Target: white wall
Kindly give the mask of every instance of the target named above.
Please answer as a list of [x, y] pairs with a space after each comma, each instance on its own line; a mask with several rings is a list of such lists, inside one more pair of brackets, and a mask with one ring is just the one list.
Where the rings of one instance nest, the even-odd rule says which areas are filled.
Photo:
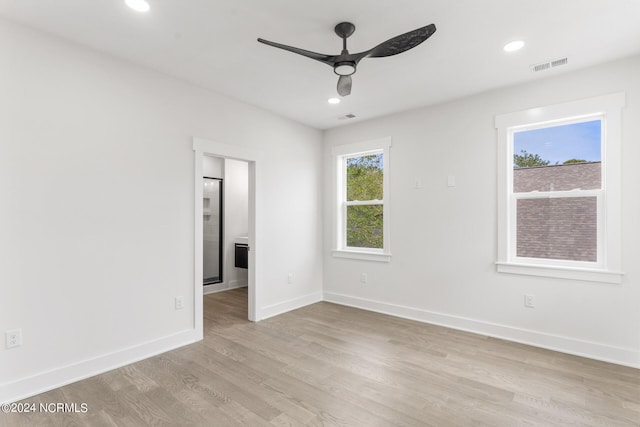
[[224, 179], [224, 160], [225, 159], [211, 156], [204, 156], [203, 163], [203, 177], [215, 178]]
[[[640, 367], [640, 238], [640, 169], [636, 166], [640, 155], [640, 57], [635, 58], [478, 95], [442, 105], [416, 110], [331, 130], [325, 133], [325, 249], [324, 290], [326, 299], [465, 329]], [[627, 106], [623, 113], [623, 266], [626, 273], [622, 286], [496, 273], [497, 229], [497, 192], [495, 115], [626, 90]], [[393, 259], [389, 264], [337, 259], [331, 257], [332, 203], [331, 146], [374, 139], [386, 136], [394, 138], [391, 153], [391, 239]], [[536, 295], [537, 308], [523, 308], [524, 293]], [[457, 187], [447, 188], [447, 175], [456, 175]], [[368, 272], [369, 283], [364, 285], [359, 282], [360, 272]], [[424, 189], [413, 189], [415, 176], [422, 179]]]
[[[264, 152], [265, 163], [261, 168], [263, 194], [257, 195], [260, 205], [269, 206], [259, 224], [266, 226], [260, 237], [266, 253], [262, 271], [265, 309], [276, 310], [279, 304], [322, 295], [322, 213], [321, 132], [175, 79], [5, 21], [0, 21], [0, 294], [0, 331], [22, 327], [24, 345], [10, 350], [0, 348], [0, 402], [26, 396], [193, 340], [194, 310], [194, 168], [193, 135]], [[174, 311], [174, 296], [184, 295], [188, 306], [182, 311]], [[287, 285], [288, 271], [300, 272], [294, 285]], [[289, 194], [297, 194], [295, 208], [290, 207]]]

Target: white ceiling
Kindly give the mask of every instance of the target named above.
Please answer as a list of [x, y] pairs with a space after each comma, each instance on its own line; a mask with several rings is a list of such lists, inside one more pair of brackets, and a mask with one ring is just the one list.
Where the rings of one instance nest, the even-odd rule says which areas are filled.
[[[93, 48], [155, 69], [321, 129], [457, 98], [498, 87], [545, 77], [640, 53], [640, 0], [324, 0], [320, 1], [266, 0], [148, 0], [152, 9], [144, 15], [126, 8], [123, 0], [0, 0], [0, 15]], [[333, 33], [333, 26], [342, 21], [352, 21], [358, 28], [347, 44], [351, 53], [366, 50], [397, 35], [434, 22], [438, 30], [429, 40], [410, 51], [393, 57], [363, 59], [354, 77], [352, 94], [333, 107], [326, 99], [336, 96], [337, 78], [330, 67], [304, 57], [258, 43], [258, 37], [326, 54], [339, 54], [342, 41]], [[569, 65], [537, 73], [531, 71], [529, 65], [567, 56]], [[502, 52], [503, 44], [520, 38], [528, 44], [521, 51], [509, 54]], [[336, 118], [352, 112], [358, 118], [345, 121]]]

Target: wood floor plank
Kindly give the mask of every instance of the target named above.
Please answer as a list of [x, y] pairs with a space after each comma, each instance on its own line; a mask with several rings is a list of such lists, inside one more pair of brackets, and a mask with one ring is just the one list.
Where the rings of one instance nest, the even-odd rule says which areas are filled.
[[0, 415], [0, 427], [43, 426], [357, 426], [640, 426], [640, 370], [568, 355], [493, 338], [322, 302], [256, 323], [247, 322], [247, 289], [243, 288], [204, 296], [204, 340], [25, 400], [34, 403], [67, 402], [88, 403], [88, 413], [41, 413]]

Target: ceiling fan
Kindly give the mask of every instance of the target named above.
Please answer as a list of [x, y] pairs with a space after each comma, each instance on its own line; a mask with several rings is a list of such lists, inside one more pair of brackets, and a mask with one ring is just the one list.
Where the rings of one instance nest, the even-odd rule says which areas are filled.
[[383, 57], [392, 56], [410, 50], [428, 39], [436, 30], [435, 24], [431, 24], [392, 38], [366, 51], [350, 54], [347, 48], [347, 39], [355, 32], [355, 25], [348, 22], [342, 22], [335, 26], [334, 31], [343, 41], [343, 51], [338, 55], [326, 55], [258, 38], [258, 42], [299, 54], [321, 62], [330, 66], [334, 69], [334, 73], [340, 76], [338, 80], [337, 89], [339, 95], [346, 96], [351, 93], [352, 81], [351, 75], [355, 73], [358, 62], [367, 57]]

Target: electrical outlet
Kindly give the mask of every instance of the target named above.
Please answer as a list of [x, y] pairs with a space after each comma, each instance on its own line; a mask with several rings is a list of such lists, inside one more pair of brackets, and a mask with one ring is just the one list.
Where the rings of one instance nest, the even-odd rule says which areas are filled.
[[8, 349], [20, 346], [22, 345], [22, 334], [21, 329], [16, 329], [12, 330], [9, 330], [5, 332], [6, 342], [6, 348]]
[[178, 296], [176, 297], [175, 298], [175, 310], [180, 310], [184, 309], [185, 304], [183, 296]]
[[292, 284], [293, 282], [293, 273], [288, 273], [288, 280], [287, 278], [288, 284]]
[[535, 306], [535, 296], [530, 294], [525, 294], [524, 297], [524, 306], [530, 308], [534, 308]]
[[368, 282], [368, 278], [367, 273], [361, 273], [360, 282], [364, 284], [366, 284]]

